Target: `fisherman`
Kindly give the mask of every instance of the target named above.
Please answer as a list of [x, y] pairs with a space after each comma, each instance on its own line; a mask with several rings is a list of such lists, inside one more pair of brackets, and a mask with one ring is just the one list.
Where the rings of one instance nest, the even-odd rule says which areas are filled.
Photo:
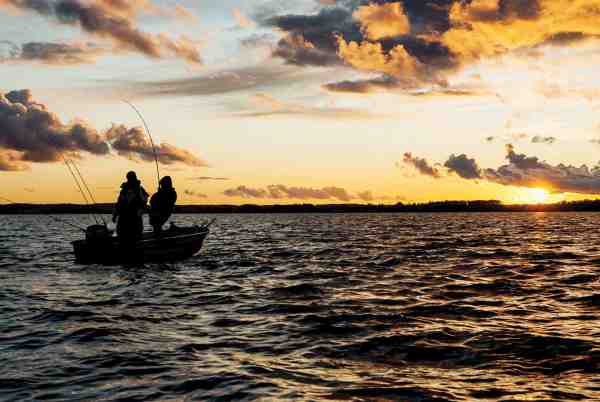
[[159, 182], [159, 189], [152, 197], [150, 201], [150, 223], [153, 227], [155, 236], [159, 236], [162, 230], [162, 228], [173, 212], [175, 204], [177, 200], [177, 194], [172, 184], [172, 180], [170, 176], [164, 176]]
[[127, 181], [121, 185], [121, 189], [118, 200], [115, 206], [112, 220], [116, 223], [118, 216], [117, 230], [117, 234], [122, 244], [127, 244], [134, 243], [141, 238], [143, 230], [143, 221], [142, 216], [147, 207], [148, 194], [139, 181], [135, 172], [131, 171], [126, 174]]

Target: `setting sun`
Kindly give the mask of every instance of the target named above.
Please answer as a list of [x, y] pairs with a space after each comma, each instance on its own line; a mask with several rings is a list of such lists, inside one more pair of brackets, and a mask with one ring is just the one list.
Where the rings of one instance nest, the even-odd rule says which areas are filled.
[[550, 195], [548, 191], [544, 189], [540, 188], [535, 188], [531, 189], [527, 189], [528, 197], [529, 198], [528, 202], [535, 203], [544, 203], [549, 201]]

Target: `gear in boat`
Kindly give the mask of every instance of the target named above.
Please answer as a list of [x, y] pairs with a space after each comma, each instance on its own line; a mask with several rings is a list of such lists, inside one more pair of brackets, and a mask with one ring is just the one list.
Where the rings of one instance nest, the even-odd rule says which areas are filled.
[[117, 237], [104, 225], [94, 225], [86, 228], [86, 239], [72, 242], [77, 263], [90, 264], [96, 263], [103, 264], [130, 262], [173, 261], [189, 258], [199, 252], [208, 233], [211, 222], [201, 226], [179, 227], [172, 224], [170, 228], [163, 231], [159, 237], [151, 232], [145, 232], [139, 240], [132, 245], [128, 243], [123, 245]]

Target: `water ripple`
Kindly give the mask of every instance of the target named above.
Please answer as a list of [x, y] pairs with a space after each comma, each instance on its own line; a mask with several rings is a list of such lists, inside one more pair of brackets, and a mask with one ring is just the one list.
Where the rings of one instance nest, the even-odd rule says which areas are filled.
[[[74, 265], [69, 242], [80, 234], [40, 216], [7, 216], [0, 230], [0, 319], [0, 400], [96, 401], [231, 400], [451, 401], [600, 400], [600, 272], [600, 233], [597, 229], [600, 215], [593, 213], [518, 213], [494, 214], [220, 215], [202, 253], [182, 263], [111, 267]], [[203, 216], [176, 216], [179, 224], [204, 221]], [[87, 217], [72, 216], [68, 218], [85, 226]]]

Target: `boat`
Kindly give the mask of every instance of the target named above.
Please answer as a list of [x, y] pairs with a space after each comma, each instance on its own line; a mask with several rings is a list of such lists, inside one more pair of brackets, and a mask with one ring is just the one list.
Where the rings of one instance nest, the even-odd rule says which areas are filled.
[[199, 252], [209, 232], [210, 223], [200, 226], [181, 227], [173, 225], [168, 229], [163, 231], [157, 236], [152, 232], [144, 232], [139, 240], [132, 247], [123, 248], [118, 238], [105, 225], [92, 225], [86, 229], [86, 240], [72, 241], [76, 262], [82, 264], [110, 264], [156, 262], [166, 262], [177, 261], [192, 257]]

